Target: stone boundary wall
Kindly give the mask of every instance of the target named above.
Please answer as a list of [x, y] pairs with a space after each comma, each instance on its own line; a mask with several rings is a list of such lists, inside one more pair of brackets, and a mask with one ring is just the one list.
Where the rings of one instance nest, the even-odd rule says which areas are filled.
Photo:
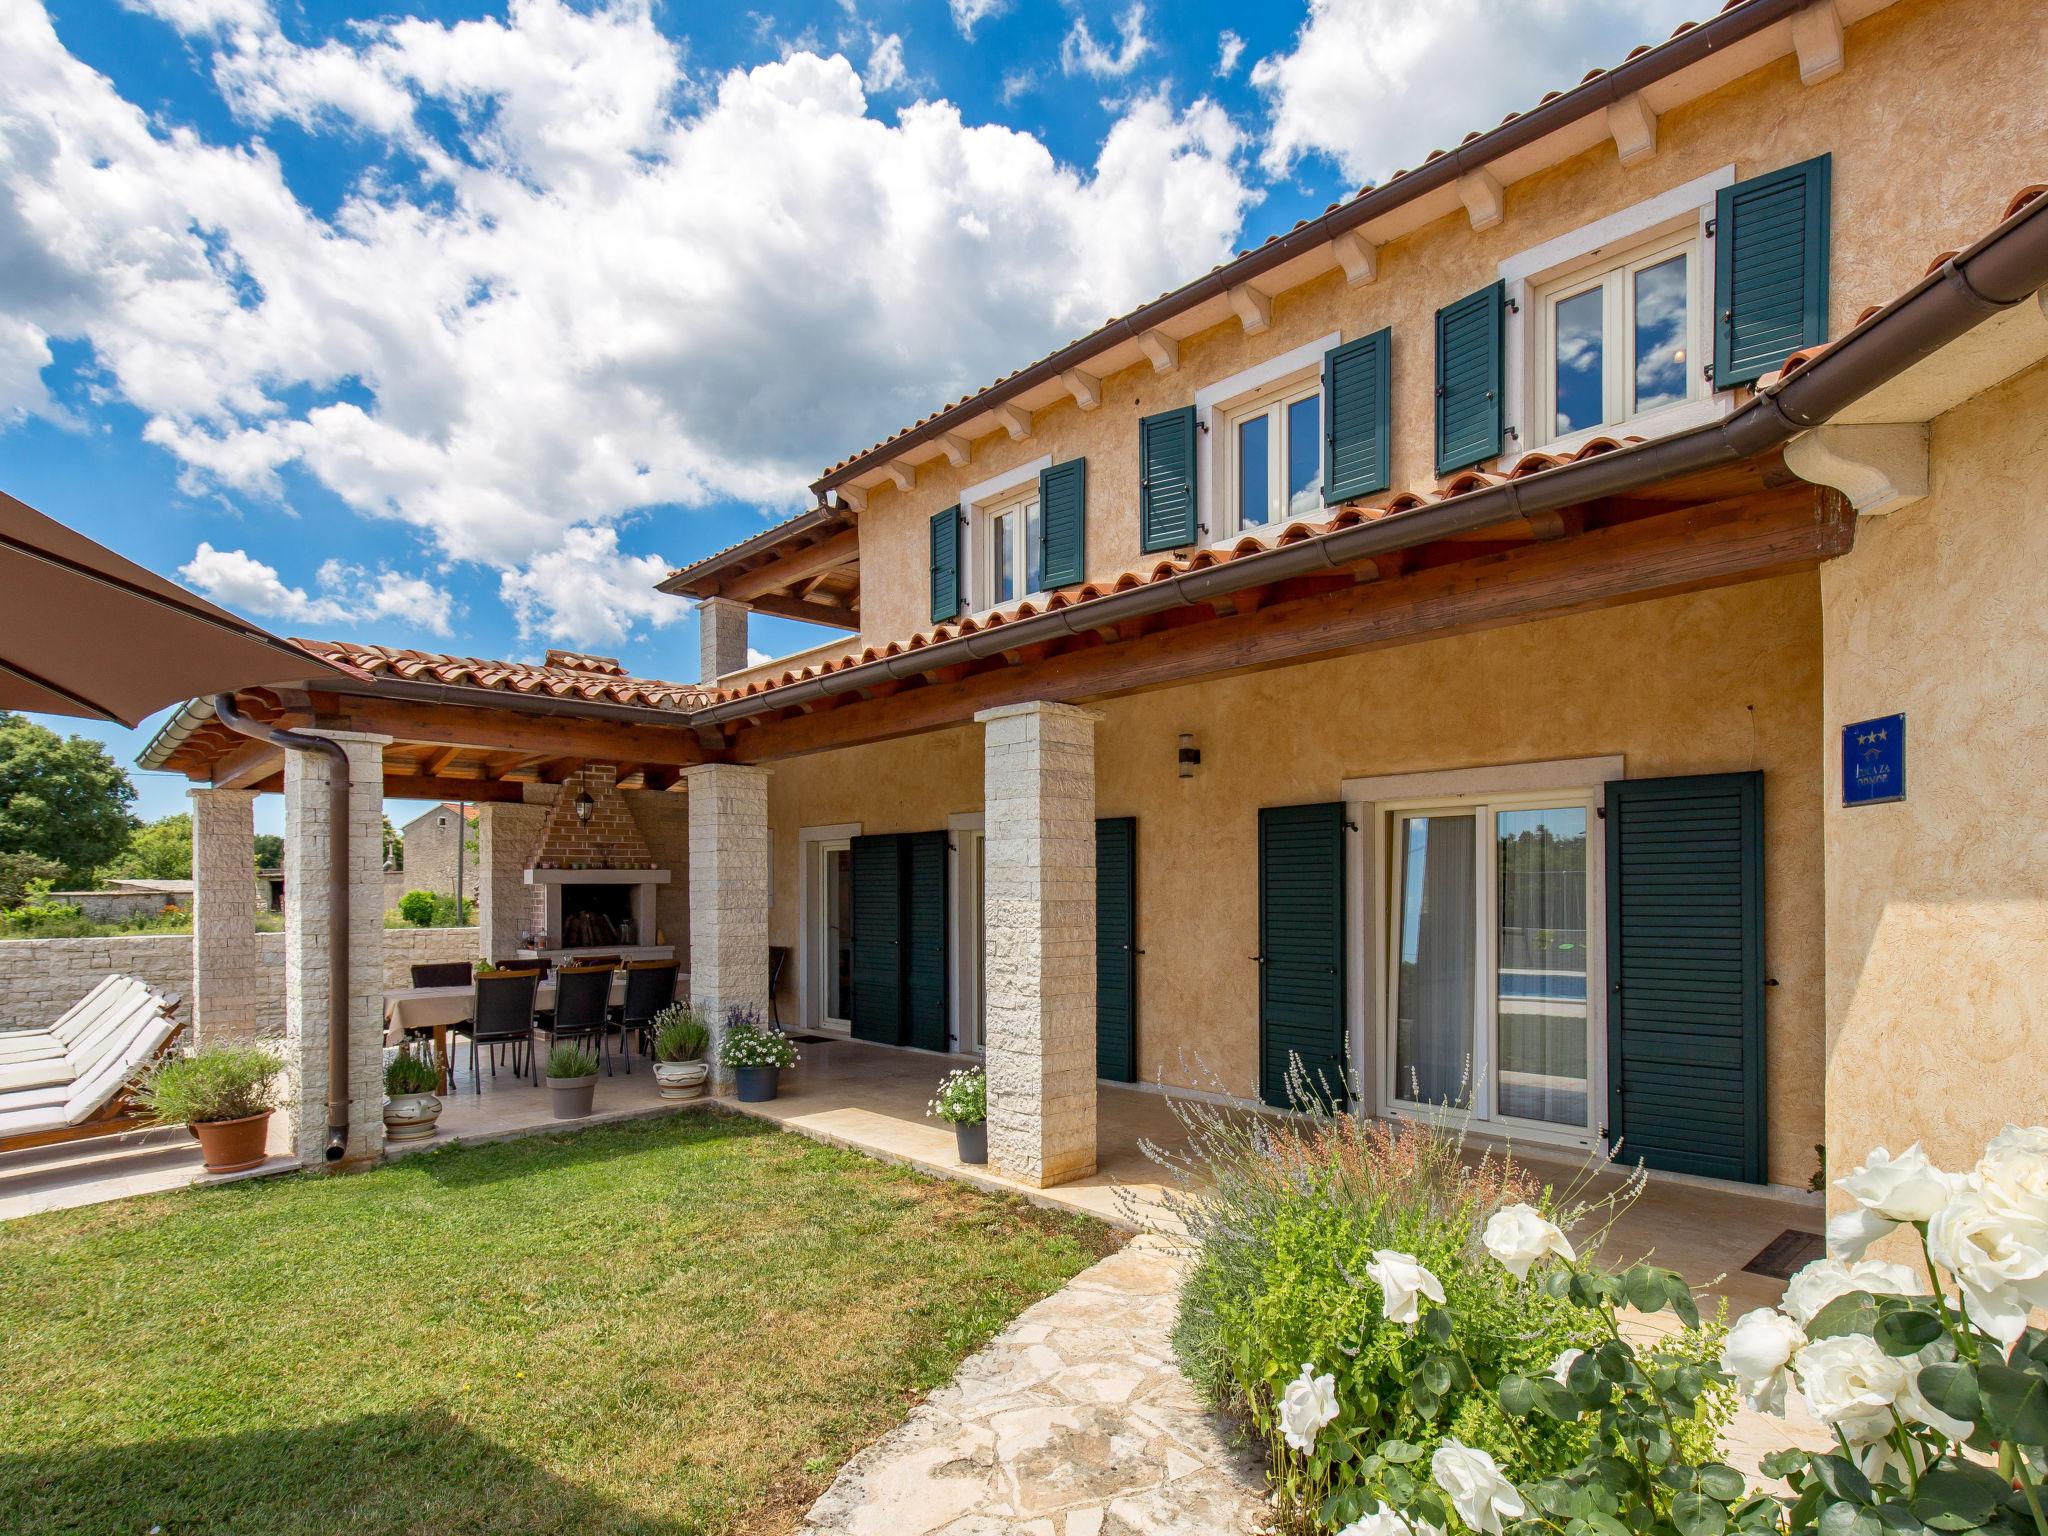
[[[159, 989], [189, 999], [192, 989], [191, 937], [185, 933], [88, 938], [0, 940], [0, 1030], [41, 1027], [53, 1022], [108, 974], [133, 974]], [[477, 959], [480, 953], [478, 931], [474, 927], [457, 929], [393, 929], [384, 931], [385, 985], [409, 985], [411, 964]], [[265, 1035], [283, 1036], [285, 934], [259, 933], [258, 1029]], [[179, 1017], [189, 1019], [189, 1010], [181, 1008]]]

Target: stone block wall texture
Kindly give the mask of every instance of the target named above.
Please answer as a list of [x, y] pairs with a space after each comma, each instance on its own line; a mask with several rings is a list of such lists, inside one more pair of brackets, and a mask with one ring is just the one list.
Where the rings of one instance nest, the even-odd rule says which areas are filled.
[[483, 948], [491, 958], [508, 958], [520, 947], [522, 936], [535, 925], [530, 889], [522, 878], [549, 812], [548, 803], [491, 803], [479, 807], [479, 859], [485, 874], [479, 886], [478, 924]]
[[700, 639], [700, 681], [708, 685], [729, 673], [743, 669], [748, 664], [747, 610], [734, 601], [714, 598], [700, 602], [697, 611]]
[[200, 1043], [243, 1043], [259, 1034], [258, 1004], [260, 973], [257, 937], [253, 926], [256, 886], [250, 877], [255, 791], [196, 789], [188, 792], [192, 807], [194, 893], [192, 935], [187, 946], [189, 964], [186, 1017]]
[[[767, 771], [757, 767], [713, 763], [686, 769], [687, 795], [691, 996], [707, 1012], [714, 1034], [713, 1063], [726, 1009], [752, 1005], [766, 1015], [769, 998], [768, 918], [770, 902], [770, 869], [767, 814]], [[731, 1075], [714, 1066], [718, 1086], [729, 1087]]]
[[1089, 1175], [1096, 1167], [1095, 966], [1095, 711], [1038, 702], [986, 711], [975, 717], [984, 724], [986, 1053], [991, 1161], [1005, 1174], [1042, 1187]]
[[337, 767], [323, 754], [295, 751], [286, 753], [285, 825], [287, 900], [285, 918], [286, 1061], [292, 1084], [292, 1142], [301, 1162], [308, 1167], [323, 1165], [327, 1135], [329, 996], [334, 985], [347, 988], [350, 1092], [347, 1165], [376, 1160], [382, 1151], [383, 942], [382, 911], [382, 749], [390, 738], [362, 733], [314, 731], [340, 743], [348, 755], [348, 811], [349, 955], [346, 975], [334, 974], [328, 870], [337, 851], [328, 784]]
[[[656, 867], [670, 871], [670, 883], [656, 887], [656, 912], [660, 941], [672, 946], [686, 973], [689, 967], [689, 812], [687, 795], [679, 791], [622, 791], [622, 799], [639, 830]], [[653, 933], [640, 936], [643, 943], [658, 942]]]
[[[183, 1000], [178, 1016], [191, 1022], [195, 964], [193, 938], [182, 934], [0, 941], [0, 1031], [45, 1027], [109, 974], [129, 974]], [[386, 930], [383, 960], [383, 987], [409, 986], [411, 964], [473, 960], [481, 954], [477, 928]], [[285, 1030], [284, 984], [285, 934], [254, 934], [254, 1028], [249, 1038], [281, 1045]]]
[[[403, 828], [404, 853], [400, 894], [415, 889], [453, 897], [459, 862], [466, 901], [476, 901], [479, 890], [478, 864], [480, 849], [463, 848], [458, 861], [458, 849], [463, 837], [462, 822], [455, 809], [436, 805]], [[473, 805], [469, 808], [473, 817], [481, 808]]]

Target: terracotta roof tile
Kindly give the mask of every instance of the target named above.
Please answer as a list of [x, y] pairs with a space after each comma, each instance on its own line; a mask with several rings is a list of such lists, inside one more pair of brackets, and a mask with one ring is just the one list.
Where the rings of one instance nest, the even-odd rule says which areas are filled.
[[685, 712], [712, 701], [713, 691], [698, 686], [627, 676], [617, 660], [552, 650], [543, 665], [423, 652], [344, 642], [294, 638], [289, 642], [309, 655], [371, 679], [381, 676], [456, 686]]

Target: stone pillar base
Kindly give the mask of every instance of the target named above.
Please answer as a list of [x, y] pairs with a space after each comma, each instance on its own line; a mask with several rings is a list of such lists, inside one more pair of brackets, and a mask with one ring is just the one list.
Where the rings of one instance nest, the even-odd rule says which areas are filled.
[[689, 834], [690, 989], [693, 1001], [705, 1012], [712, 1034], [711, 1059], [715, 1092], [730, 1093], [732, 1075], [716, 1063], [728, 1008], [753, 1007], [766, 1020], [769, 1002], [769, 952], [770, 864], [766, 768], [727, 764], [705, 764], [685, 770]]
[[192, 805], [193, 865], [192, 947], [193, 977], [187, 1013], [198, 1045], [247, 1045], [256, 1041], [260, 963], [254, 923], [255, 887], [253, 872], [253, 790], [193, 789], [187, 793]]

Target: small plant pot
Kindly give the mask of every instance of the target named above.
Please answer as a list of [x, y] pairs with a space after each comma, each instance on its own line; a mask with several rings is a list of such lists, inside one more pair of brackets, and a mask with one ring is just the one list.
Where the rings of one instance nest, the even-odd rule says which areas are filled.
[[546, 1081], [551, 1093], [553, 1118], [560, 1120], [567, 1120], [587, 1116], [592, 1113], [598, 1074], [593, 1074], [572, 1078], [547, 1077]]
[[443, 1106], [437, 1095], [431, 1092], [391, 1095], [386, 1098], [383, 1113], [387, 1141], [406, 1141], [431, 1138], [435, 1133], [437, 1122]]
[[986, 1164], [988, 1160], [987, 1141], [987, 1126], [985, 1121], [955, 1122], [957, 1157], [962, 1164], [975, 1165]]
[[683, 1101], [698, 1098], [704, 1093], [709, 1074], [709, 1064], [703, 1061], [663, 1062], [657, 1061], [653, 1068], [660, 1098], [667, 1101]]
[[739, 1102], [752, 1103], [771, 1101], [778, 1097], [780, 1068], [773, 1066], [761, 1067], [743, 1067], [735, 1069], [737, 1098]]
[[226, 1121], [192, 1123], [187, 1128], [201, 1146], [205, 1172], [217, 1174], [241, 1172], [258, 1167], [265, 1161], [268, 1126], [272, 1112], [267, 1110], [259, 1114]]

